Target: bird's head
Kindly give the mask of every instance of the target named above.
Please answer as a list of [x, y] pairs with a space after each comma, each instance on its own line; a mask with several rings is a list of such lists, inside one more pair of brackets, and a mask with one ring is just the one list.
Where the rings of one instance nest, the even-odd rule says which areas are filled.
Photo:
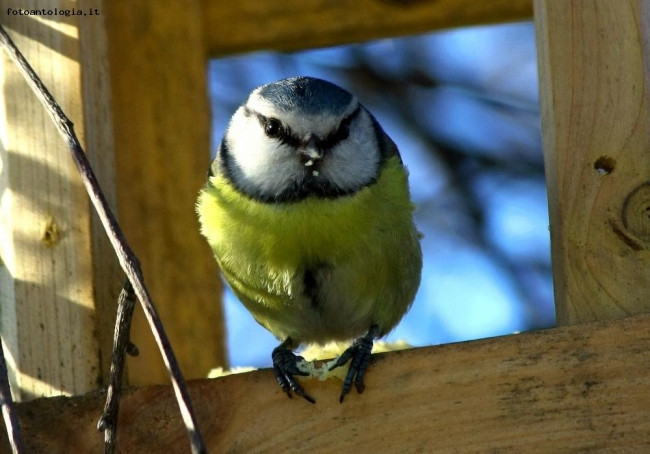
[[219, 168], [239, 190], [253, 198], [266, 202], [285, 202], [298, 201], [311, 196], [328, 198], [351, 194], [377, 180], [384, 154], [387, 141], [392, 144], [374, 118], [351, 93], [332, 83], [309, 77], [295, 77], [268, 84], [255, 89], [233, 115], [220, 148], [217, 161]]

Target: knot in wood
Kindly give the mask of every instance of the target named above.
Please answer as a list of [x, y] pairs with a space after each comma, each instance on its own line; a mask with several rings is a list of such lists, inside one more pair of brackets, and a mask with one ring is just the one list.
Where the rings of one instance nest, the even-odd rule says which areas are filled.
[[650, 181], [637, 186], [627, 197], [624, 202], [622, 212], [623, 224], [628, 231], [637, 238], [647, 243], [650, 243]]

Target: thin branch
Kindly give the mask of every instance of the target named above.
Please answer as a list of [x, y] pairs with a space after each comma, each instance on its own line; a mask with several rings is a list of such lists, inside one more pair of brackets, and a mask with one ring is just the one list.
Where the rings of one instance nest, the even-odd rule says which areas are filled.
[[22, 444], [20, 429], [17, 415], [15, 411], [15, 406], [12, 399], [8, 374], [3, 348], [1, 341], [0, 344], [0, 403], [4, 421], [13, 454], [19, 454], [24, 452]]
[[171, 380], [184, 422], [188, 431], [193, 453], [205, 453], [206, 449], [195, 419], [189, 394], [181, 372], [149, 293], [145, 285], [139, 262], [127, 243], [121, 230], [102, 193], [98, 182], [74, 131], [73, 124], [65, 114], [20, 52], [2, 26], [0, 24], [0, 42], [10, 57], [14, 61], [39, 100], [43, 105], [70, 149], [74, 161], [80, 173], [87, 191], [119, 259], [121, 265], [131, 283], [140, 302], [162, 355], [163, 360], [171, 376]]
[[114, 338], [109, 383], [104, 411], [98, 423], [98, 430], [103, 431], [105, 443], [104, 454], [111, 454], [115, 452], [122, 380], [124, 371], [125, 357], [128, 352], [132, 356], [137, 356], [137, 350], [134, 345], [130, 343], [130, 332], [132, 317], [136, 302], [136, 298], [131, 282], [127, 278], [119, 295], [117, 315], [114, 333]]

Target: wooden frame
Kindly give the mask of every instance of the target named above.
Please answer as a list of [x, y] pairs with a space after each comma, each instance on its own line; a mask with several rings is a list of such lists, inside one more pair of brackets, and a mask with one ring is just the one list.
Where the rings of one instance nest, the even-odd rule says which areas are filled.
[[[339, 405], [340, 380], [308, 381], [303, 384], [317, 401], [314, 406], [300, 399], [287, 399], [277, 385], [270, 369], [211, 380], [194, 380], [188, 385], [209, 452], [316, 452], [444, 452], [643, 452], [650, 442], [650, 377], [647, 368], [650, 353], [650, 315], [621, 320], [581, 325], [477, 341], [375, 355], [367, 379], [367, 389], [361, 397], [353, 392]], [[103, 442], [94, 427], [105, 395], [96, 393], [82, 397], [41, 399], [19, 407], [24, 436], [30, 444], [28, 452], [67, 453], [73, 439], [76, 452], [101, 452]], [[131, 390], [122, 400], [118, 445], [128, 453], [189, 452], [187, 436], [170, 386], [151, 386]], [[7, 446], [5, 434], [0, 435], [0, 446]]]
[[[650, 407], [646, 400], [649, 316], [628, 317], [647, 312], [650, 301], [649, 141], [648, 92], [650, 8], [641, 0], [614, 3], [609, 0], [535, 0], [545, 155], [548, 183], [558, 323], [582, 325], [501, 338], [382, 355], [373, 362], [366, 394], [336, 403], [337, 383], [305, 383], [319, 401], [315, 407], [280, 396], [269, 371], [191, 383], [191, 392], [210, 447], [215, 450], [354, 449], [376, 446], [410, 451], [501, 450], [507, 451], [632, 449], [648, 445]], [[119, 0], [91, 5], [106, 13], [104, 23], [80, 16], [52, 22], [9, 16], [5, 24], [45, 80], [59, 100], [70, 99], [64, 108], [81, 129], [97, 171], [104, 172], [103, 188], [117, 197], [123, 229], [137, 252], [163, 320], [179, 320], [166, 326], [187, 377], [201, 377], [206, 367], [223, 360], [223, 333], [213, 329], [221, 320], [213, 296], [218, 292], [215, 268], [197, 235], [190, 207], [207, 165], [209, 120], [206, 97], [205, 62], [207, 56], [262, 48], [293, 49], [420, 32], [438, 27], [530, 18], [530, 1], [475, 2], [470, 0], [429, 2], [350, 0], [275, 3], [246, 0], [225, 7], [213, 2], [130, 2]], [[90, 208], [72, 184], [68, 197], [37, 206], [40, 220], [48, 205], [68, 208], [66, 222], [44, 223], [28, 243], [17, 241], [19, 221], [3, 226], [3, 260], [14, 258], [0, 275], [3, 290], [3, 340], [22, 350], [41, 321], [24, 332], [8, 329], [34, 294], [16, 272], [21, 246], [56, 237], [57, 228], [66, 232], [55, 249], [69, 263], [82, 264], [80, 246], [91, 252], [93, 272], [65, 278], [76, 284], [96, 277], [94, 292], [85, 290], [82, 307], [91, 307], [92, 326], [111, 326], [111, 312], [101, 308], [114, 301], [114, 289], [105, 287], [115, 269], [94, 230]], [[42, 168], [31, 180], [30, 201], [52, 192], [44, 182], [56, 174], [51, 164], [39, 165], [38, 159], [68, 159], [65, 152], [28, 95], [17, 97], [19, 84], [6, 63], [3, 67], [2, 160], [6, 163], [0, 179], [4, 192], [26, 191], [22, 177]], [[101, 440], [92, 427], [101, 410], [101, 395], [48, 399], [20, 405], [21, 421], [32, 452], [64, 452], [70, 443], [96, 451]], [[187, 446], [168, 387], [133, 389], [122, 405], [120, 436], [130, 452], [152, 452], [163, 443], [167, 451], [182, 452]], [[64, 388], [73, 394], [92, 389], [99, 370], [105, 371], [106, 335], [101, 333], [82, 346], [88, 366], [79, 363], [71, 377], [83, 384]], [[164, 379], [161, 370], [143, 357], [143, 369], [131, 363], [133, 383]], [[85, 339], [88, 323], [82, 321], [57, 351], [68, 351]], [[22, 212], [2, 198], [4, 219], [20, 219]], [[43, 144], [17, 147], [14, 133], [20, 125], [20, 135]], [[199, 348], [204, 354], [192, 366], [181, 359]], [[54, 252], [42, 250], [35, 260], [47, 264]], [[144, 351], [156, 352], [142, 337], [134, 339]], [[66, 72], [48, 70], [60, 58]], [[30, 362], [47, 361], [56, 372], [56, 361], [35, 357]], [[64, 8], [68, 3], [49, 0], [47, 6]], [[37, 278], [45, 282], [52, 272], [45, 270]], [[22, 371], [30, 363], [14, 357]], [[63, 323], [49, 335], [70, 329]], [[67, 433], [62, 428], [73, 425], [80, 430]], [[51, 320], [44, 308], [40, 320]], [[84, 227], [70, 230], [74, 220]], [[163, 220], [174, 217], [173, 228]]]

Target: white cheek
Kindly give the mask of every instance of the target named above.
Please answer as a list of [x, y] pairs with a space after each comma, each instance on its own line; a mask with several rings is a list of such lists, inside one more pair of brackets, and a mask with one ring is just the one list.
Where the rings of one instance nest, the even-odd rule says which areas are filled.
[[361, 112], [360, 116], [351, 129], [349, 138], [333, 149], [331, 158], [326, 163], [322, 170], [323, 176], [342, 189], [353, 189], [366, 184], [377, 177], [380, 160], [380, 152], [372, 122], [366, 112]]
[[267, 137], [264, 133], [258, 120], [252, 116], [246, 117], [242, 114], [232, 123], [227, 135], [230, 155], [236, 165], [233, 166], [234, 176], [237, 181], [243, 188], [252, 192], [279, 193], [291, 182], [301, 178], [304, 173], [304, 169], [296, 158], [294, 150], [290, 147]]

